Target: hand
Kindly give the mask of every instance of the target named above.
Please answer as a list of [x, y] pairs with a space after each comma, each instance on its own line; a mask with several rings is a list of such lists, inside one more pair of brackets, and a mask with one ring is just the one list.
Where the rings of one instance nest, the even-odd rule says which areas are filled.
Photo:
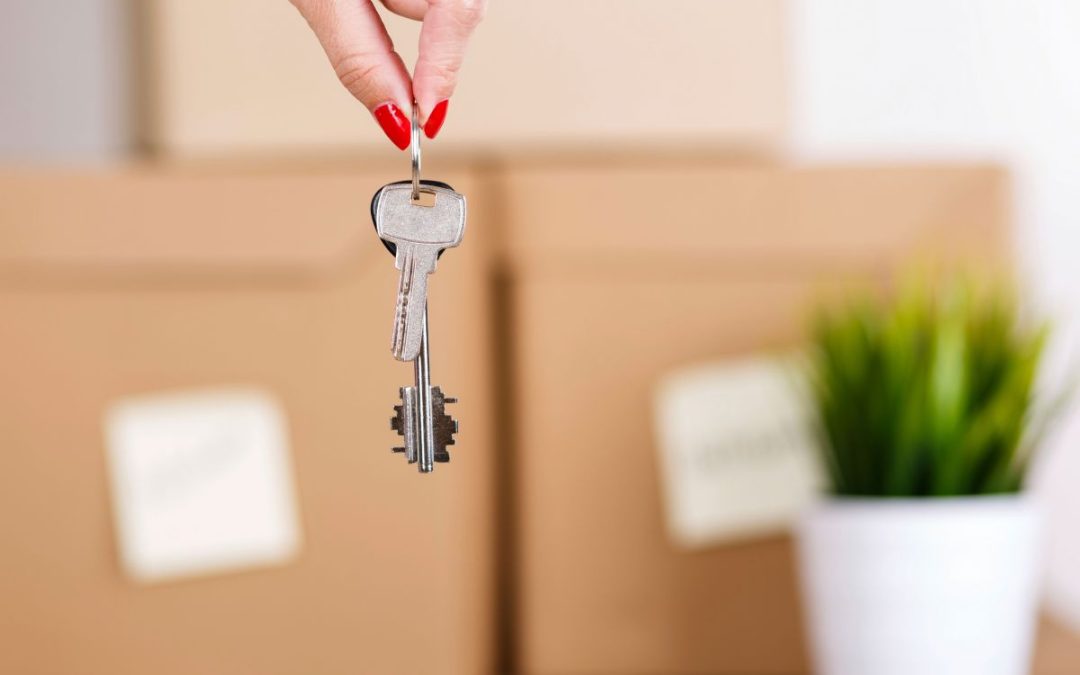
[[486, 0], [380, 0], [388, 9], [396, 14], [422, 22], [418, 59], [412, 81], [400, 56], [395, 52], [390, 38], [371, 0], [291, 0], [315, 32], [342, 84], [370, 110], [390, 140], [403, 151], [410, 145], [412, 100], [416, 100], [423, 130], [429, 138], [435, 138], [445, 119], [449, 100], [454, 90], [468, 39], [484, 14]]

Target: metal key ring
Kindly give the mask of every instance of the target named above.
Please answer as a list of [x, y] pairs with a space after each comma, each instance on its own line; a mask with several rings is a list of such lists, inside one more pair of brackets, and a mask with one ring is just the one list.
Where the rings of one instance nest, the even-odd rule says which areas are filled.
[[418, 113], [418, 106], [414, 100], [412, 107], [411, 142], [412, 176], [412, 193], [411, 197], [413, 201], [418, 201], [420, 192], [420, 176], [421, 166], [420, 129]]

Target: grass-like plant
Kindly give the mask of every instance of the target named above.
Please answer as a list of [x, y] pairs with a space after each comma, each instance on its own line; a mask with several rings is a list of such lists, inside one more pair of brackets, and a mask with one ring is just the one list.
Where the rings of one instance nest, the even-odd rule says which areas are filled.
[[946, 496], [1017, 492], [1021, 487], [1035, 440], [1034, 426], [1045, 427], [1044, 420], [1035, 420], [1034, 382], [1048, 333], [1046, 326], [1027, 326], [1021, 319], [1015, 295], [999, 286], [987, 289], [968, 279], [934, 284], [925, 280], [911, 284], [887, 302], [867, 295], [818, 313], [812, 327], [811, 392], [820, 425], [822, 450], [833, 494], [849, 496]]

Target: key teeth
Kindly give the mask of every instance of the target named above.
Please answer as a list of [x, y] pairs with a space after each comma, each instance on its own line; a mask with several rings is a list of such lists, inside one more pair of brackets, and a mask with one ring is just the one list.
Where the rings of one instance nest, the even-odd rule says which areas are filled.
[[404, 409], [405, 387], [399, 387], [399, 398], [403, 403], [394, 406], [395, 415], [390, 420], [390, 428], [401, 436], [405, 437], [404, 420]]
[[[456, 444], [454, 436], [459, 430], [459, 422], [446, 412], [446, 405], [456, 403], [458, 398], [446, 397], [438, 386], [433, 386], [431, 390], [431, 400], [432, 404], [434, 441], [435, 446], [433, 460], [438, 463], [448, 463], [450, 459], [450, 454], [447, 448]], [[390, 428], [403, 438], [407, 437], [406, 423], [407, 417], [405, 409], [406, 387], [401, 387], [398, 392], [402, 399], [402, 403], [394, 406], [395, 415], [390, 419]], [[417, 457], [410, 458], [407, 446], [396, 446], [392, 448], [393, 453], [405, 454], [409, 464], [417, 463]]]
[[434, 439], [436, 448], [435, 457], [436, 462], [445, 463], [450, 461], [450, 454], [447, 448], [455, 443], [454, 434], [458, 432], [458, 422], [445, 412], [446, 404], [455, 403], [458, 399], [445, 396], [439, 387], [433, 387], [432, 391]]
[[403, 453], [409, 463], [416, 463], [415, 453], [410, 452], [410, 438], [413, 434], [409, 428], [411, 413], [411, 406], [409, 402], [412, 398], [409, 394], [410, 387], [401, 387], [398, 392], [402, 402], [394, 407], [395, 414], [390, 420], [390, 427], [405, 441], [403, 445], [392, 447], [393, 453]]

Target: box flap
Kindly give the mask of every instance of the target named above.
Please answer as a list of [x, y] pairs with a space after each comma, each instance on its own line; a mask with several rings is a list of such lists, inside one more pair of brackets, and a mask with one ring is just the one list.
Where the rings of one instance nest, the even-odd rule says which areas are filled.
[[370, 200], [376, 189], [396, 176], [383, 171], [343, 170], [331, 173], [307, 170], [261, 172], [186, 168], [127, 168], [93, 172], [8, 171], [0, 174], [0, 276], [95, 275], [316, 274], [379, 251], [387, 255], [373, 231], [369, 213]]
[[[607, 145], [622, 146], [646, 138], [698, 148], [702, 138], [726, 148], [769, 152], [781, 144], [788, 126], [789, 88], [787, 4], [784, 0], [683, 0], [679, 3], [617, 0], [537, 0], [493, 3], [470, 45], [468, 75], [452, 104], [451, 131], [440, 136], [438, 147], [471, 151], [482, 148], [501, 157], [516, 157], [509, 143], [536, 148]], [[288, 3], [262, 0], [147, 0], [137, 3], [146, 33], [146, 139], [157, 152], [176, 158], [270, 151], [338, 151], [345, 146], [385, 152], [388, 146], [376, 126], [359, 122], [360, 111], [327, 66], [324, 52]], [[386, 26], [405, 63], [415, 63], [418, 47], [414, 22], [390, 19]], [[677, 113], [672, 102], [685, 100], [692, 91], [693, 105]], [[632, 106], [613, 103], [632, 96]]]
[[[1005, 172], [990, 166], [937, 166], [794, 168], [759, 166], [736, 167], [704, 163], [677, 165], [640, 164], [631, 166], [558, 168], [522, 165], [510, 168], [503, 177], [507, 250], [516, 268], [557, 267], [559, 271], [635, 264], [648, 259], [650, 269], [693, 269], [707, 263], [710, 273], [751, 273], [864, 267], [931, 249], [940, 257], [996, 259], [1007, 217]], [[972, 251], [972, 242], [987, 248]]]

